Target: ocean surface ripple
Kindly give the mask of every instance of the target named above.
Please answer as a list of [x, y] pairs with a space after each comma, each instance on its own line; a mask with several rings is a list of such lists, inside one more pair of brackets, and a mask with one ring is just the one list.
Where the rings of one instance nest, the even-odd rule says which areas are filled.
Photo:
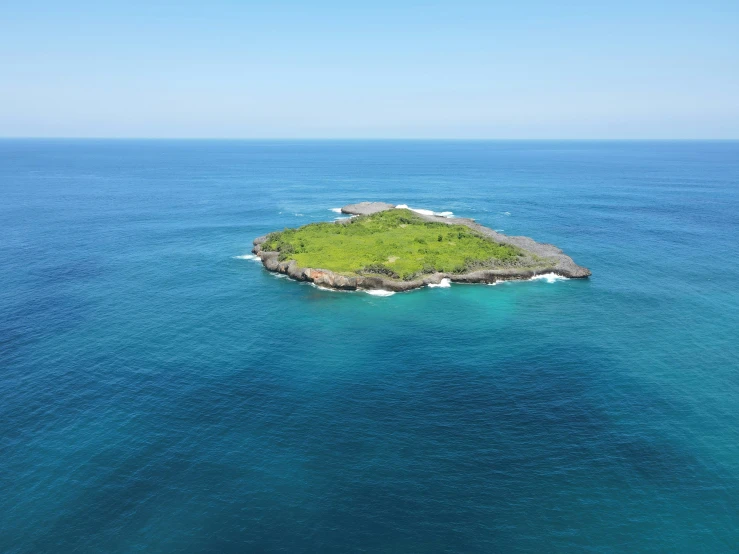
[[[1, 140], [0, 153], [0, 553], [75, 552], [735, 552], [739, 535], [739, 192], [739, 142], [181, 141]], [[543, 279], [495, 286], [454, 285], [387, 296], [331, 293], [268, 274], [249, 254], [252, 238], [276, 229], [334, 218], [331, 208], [363, 200], [391, 202], [475, 219], [489, 227], [555, 244], [594, 272], [590, 281]]]

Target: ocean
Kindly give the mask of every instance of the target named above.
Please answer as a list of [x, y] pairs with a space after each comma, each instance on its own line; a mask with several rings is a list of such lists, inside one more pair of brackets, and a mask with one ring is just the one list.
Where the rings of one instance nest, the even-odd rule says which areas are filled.
[[[0, 144], [0, 551], [5, 553], [76, 552], [590, 552], [738, 552], [739, 535], [739, 141], [389, 141], [1, 140]], [[328, 291], [274, 276], [248, 257], [253, 238], [271, 231], [341, 217], [331, 209], [362, 201], [384, 201], [474, 218], [490, 228], [555, 244], [594, 273], [589, 280], [553, 280], [430, 288], [385, 297]]]

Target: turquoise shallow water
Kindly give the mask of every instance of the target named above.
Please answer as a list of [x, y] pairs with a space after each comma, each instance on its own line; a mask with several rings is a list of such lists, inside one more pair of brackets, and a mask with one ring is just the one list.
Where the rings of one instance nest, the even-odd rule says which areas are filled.
[[[77, 141], [1, 140], [0, 151], [0, 552], [733, 552], [739, 544], [739, 142], [423, 142]], [[493, 228], [556, 244], [594, 272], [590, 281], [535, 282], [428, 289], [387, 297], [327, 292], [273, 276], [240, 255], [249, 253], [252, 238], [272, 230], [336, 217], [329, 209], [360, 200], [382, 200], [472, 217]]]

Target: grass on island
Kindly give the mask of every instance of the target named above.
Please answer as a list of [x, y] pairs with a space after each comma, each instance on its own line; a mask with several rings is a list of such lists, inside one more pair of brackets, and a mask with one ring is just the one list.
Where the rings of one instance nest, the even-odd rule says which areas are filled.
[[264, 251], [278, 251], [280, 261], [295, 260], [300, 267], [320, 268], [343, 274], [380, 275], [409, 281], [422, 275], [436, 272], [461, 273], [484, 267], [512, 265], [524, 254], [515, 247], [493, 242], [463, 225], [452, 225], [425, 221], [412, 211], [404, 209], [393, 209], [366, 216], [356, 217], [345, 224], [317, 223], [270, 234], [262, 247]]

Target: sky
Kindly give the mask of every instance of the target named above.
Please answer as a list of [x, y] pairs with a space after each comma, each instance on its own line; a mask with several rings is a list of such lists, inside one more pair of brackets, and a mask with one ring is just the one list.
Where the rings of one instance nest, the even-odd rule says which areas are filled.
[[324, 1], [147, 1], [105, 2], [4, 0], [0, 20], [0, 137], [332, 138], [569, 139], [586, 138], [739, 138], [739, 1], [539, 1], [497, 2], [492, 0], [332, 2]]

